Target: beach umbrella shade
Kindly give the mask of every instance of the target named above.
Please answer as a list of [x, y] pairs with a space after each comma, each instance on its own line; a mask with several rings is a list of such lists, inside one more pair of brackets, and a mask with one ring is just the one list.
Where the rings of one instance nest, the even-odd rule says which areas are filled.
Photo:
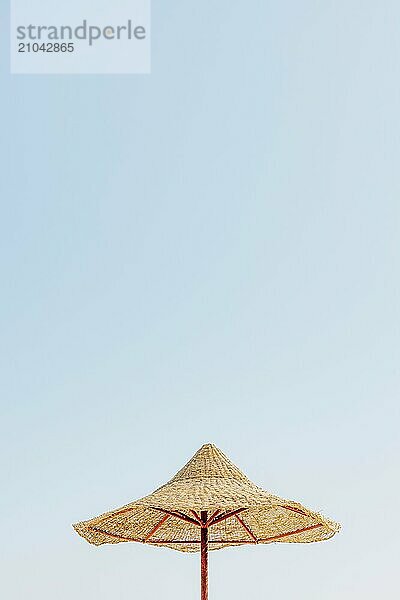
[[208, 600], [208, 551], [247, 544], [294, 543], [311, 543], [329, 539], [340, 529], [338, 524], [316, 512], [310, 510], [296, 502], [283, 499], [260, 488], [253, 483], [213, 444], [207, 444], [201, 447], [187, 464], [168, 482], [149, 495], [124, 506], [73, 526], [77, 533], [94, 545], [134, 542], [169, 548], [183, 552], [201, 552], [201, 600]]

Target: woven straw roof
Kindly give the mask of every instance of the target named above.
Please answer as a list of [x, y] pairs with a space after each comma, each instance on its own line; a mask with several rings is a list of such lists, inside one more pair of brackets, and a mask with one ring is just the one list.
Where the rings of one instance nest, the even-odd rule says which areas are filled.
[[148, 496], [94, 518], [74, 525], [75, 531], [89, 542], [95, 545], [133, 541], [167, 547], [186, 552], [200, 551], [201, 517], [207, 510], [209, 550], [213, 550], [233, 545], [280, 542], [285, 543], [307, 543], [330, 539], [339, 529], [339, 525], [296, 502], [280, 498], [261, 489], [253, 483], [214, 445], [206, 443], [171, 480]]

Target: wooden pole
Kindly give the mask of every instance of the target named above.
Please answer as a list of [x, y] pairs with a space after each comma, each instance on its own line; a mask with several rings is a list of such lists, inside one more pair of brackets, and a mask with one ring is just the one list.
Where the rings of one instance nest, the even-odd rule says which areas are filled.
[[208, 600], [208, 528], [204, 526], [207, 522], [207, 511], [201, 511], [201, 519], [203, 526], [201, 529], [201, 600]]

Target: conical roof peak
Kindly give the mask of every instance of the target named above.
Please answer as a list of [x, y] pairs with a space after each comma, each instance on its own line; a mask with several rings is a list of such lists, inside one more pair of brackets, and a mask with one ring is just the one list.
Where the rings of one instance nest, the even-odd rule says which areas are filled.
[[241, 471], [218, 447], [211, 443], [207, 443], [202, 446], [179, 472], [171, 479], [170, 483], [191, 479], [201, 480], [215, 478], [229, 479], [244, 482], [249, 482], [248, 478]]

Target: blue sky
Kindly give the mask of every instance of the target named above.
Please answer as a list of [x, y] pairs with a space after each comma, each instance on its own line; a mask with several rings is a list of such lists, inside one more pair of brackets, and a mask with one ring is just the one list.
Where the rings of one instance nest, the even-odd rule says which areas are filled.
[[314, 600], [392, 598], [398, 586], [395, 505], [399, 490], [399, 171], [400, 149], [399, 96], [400, 5], [393, 1], [313, 1], [188, 3], [179, 0], [169, 5], [152, 1], [152, 74], [148, 76], [11, 76], [8, 72], [8, 6], [1, 6], [1, 178], [0, 182], [1, 354], [2, 566], [1, 594], [9, 600], [134, 598], [184, 600], [198, 597], [199, 557], [131, 544], [95, 549], [73, 534], [70, 524], [145, 495], [170, 477], [205, 442], [215, 442], [260, 486], [329, 515], [343, 524], [342, 533], [329, 542], [307, 546], [286, 545], [233, 549], [212, 553], [210, 560], [210, 598], [270, 597]]

